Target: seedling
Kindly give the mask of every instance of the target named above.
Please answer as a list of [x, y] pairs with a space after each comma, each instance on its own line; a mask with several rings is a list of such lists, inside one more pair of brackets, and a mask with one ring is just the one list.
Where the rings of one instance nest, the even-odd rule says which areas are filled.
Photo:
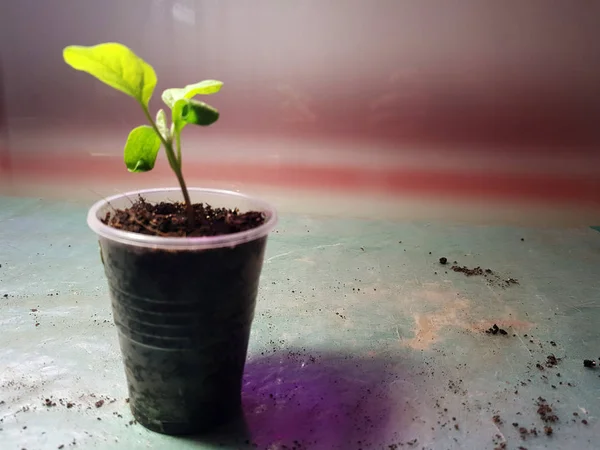
[[149, 103], [157, 83], [157, 78], [154, 68], [138, 56], [130, 48], [118, 43], [103, 43], [93, 46], [68, 46], [63, 51], [63, 57], [66, 63], [75, 69], [88, 73], [104, 83], [134, 98], [140, 105], [150, 125], [142, 125], [135, 128], [129, 133], [124, 149], [124, 161], [129, 172], [146, 172], [153, 169], [160, 147], [164, 147], [169, 164], [176, 176], [182, 191], [188, 215], [189, 226], [194, 225], [194, 212], [182, 171], [181, 132], [188, 123], [208, 127], [219, 119], [219, 112], [211, 106], [203, 102], [193, 99], [196, 95], [207, 95], [217, 93], [224, 83], [216, 80], [206, 80], [180, 88], [167, 89], [162, 94], [162, 100], [172, 113], [170, 126], [165, 111], [159, 108], [154, 121], [149, 110]]

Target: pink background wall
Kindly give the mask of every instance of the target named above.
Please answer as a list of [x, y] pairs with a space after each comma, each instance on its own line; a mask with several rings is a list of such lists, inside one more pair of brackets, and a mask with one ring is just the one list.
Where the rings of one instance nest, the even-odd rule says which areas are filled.
[[[31, 175], [62, 178], [71, 163], [86, 177], [132, 177], [123, 168], [120, 154], [127, 130], [144, 120], [136, 103], [84, 74], [74, 72], [62, 62], [61, 49], [68, 44], [90, 45], [105, 41], [119, 41], [131, 47], [155, 67], [160, 81], [152, 106], [158, 109], [161, 89], [215, 77], [225, 82], [223, 91], [209, 100], [222, 111], [222, 119], [209, 130], [192, 131], [188, 142], [212, 145], [191, 157], [188, 169], [191, 177], [213, 175], [219, 180], [245, 180], [244, 168], [252, 163], [253, 177], [248, 183], [293, 184], [294, 177], [304, 177], [297, 187], [357, 189], [378, 185], [380, 191], [401, 195], [413, 176], [416, 188], [430, 186], [443, 174], [457, 186], [467, 182], [465, 192], [502, 191], [514, 196], [532, 191], [557, 199], [600, 203], [600, 38], [600, 3], [541, 0], [484, 1], [383, 0], [293, 1], [271, 0], [114, 0], [92, 1], [70, 0], [0, 2], [0, 102], [3, 125], [1, 177], [18, 180]], [[493, 177], [501, 163], [503, 179]]]

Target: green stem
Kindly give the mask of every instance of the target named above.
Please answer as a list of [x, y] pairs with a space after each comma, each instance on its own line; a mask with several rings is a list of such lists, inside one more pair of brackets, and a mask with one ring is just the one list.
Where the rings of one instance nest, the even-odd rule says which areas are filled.
[[181, 167], [182, 163], [181, 146], [181, 141], [180, 132], [177, 132], [175, 135], [176, 140], [177, 154], [177, 158], [179, 166]]
[[148, 109], [145, 105], [140, 103], [147, 119], [150, 123], [153, 129], [158, 136], [165, 148], [170, 146], [169, 142], [164, 138], [162, 134], [158, 129], [157, 125], [156, 124], [152, 118]]
[[[180, 158], [178, 159], [173, 148], [172, 141], [165, 139], [152, 118], [146, 106], [142, 104], [142, 107], [146, 117], [155, 132], [159, 137], [165, 149], [168, 161], [178, 180], [184, 199], [190, 227], [193, 227], [195, 222], [194, 212], [189, 194], [182, 172]], [[181, 155], [180, 142], [178, 138], [177, 145], [178, 154]]]

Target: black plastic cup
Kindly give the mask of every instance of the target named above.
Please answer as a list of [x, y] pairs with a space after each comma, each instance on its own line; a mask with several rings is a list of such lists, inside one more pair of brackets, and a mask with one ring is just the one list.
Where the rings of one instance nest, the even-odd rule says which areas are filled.
[[197, 434], [210, 431], [237, 417], [241, 410], [241, 386], [267, 238], [277, 222], [276, 210], [265, 202], [234, 192], [204, 189], [189, 189], [193, 202], [204, 202], [213, 206], [265, 212], [266, 222], [258, 228], [230, 235], [199, 238], [169, 238], [149, 236], [117, 230], [102, 224], [101, 219], [113, 208], [125, 208], [140, 194], [150, 203], [177, 199], [178, 188], [139, 191], [116, 196], [96, 203], [89, 211], [88, 225], [98, 234], [102, 259], [109, 286], [114, 320], [118, 330], [121, 351], [123, 355], [131, 409], [136, 420], [150, 430], [172, 435]]

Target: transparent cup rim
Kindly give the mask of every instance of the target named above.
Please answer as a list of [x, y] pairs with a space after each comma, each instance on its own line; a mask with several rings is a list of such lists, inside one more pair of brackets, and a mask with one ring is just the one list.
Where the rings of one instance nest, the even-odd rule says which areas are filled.
[[[265, 237], [275, 228], [278, 220], [277, 211], [271, 204], [255, 197], [232, 191], [207, 188], [188, 188], [189, 193], [206, 193], [212, 196], [233, 197], [253, 204], [252, 209], [265, 213], [266, 221], [260, 226], [250, 230], [226, 235], [202, 237], [168, 237], [152, 236], [115, 229], [103, 223], [98, 216], [100, 210], [110, 206], [112, 202], [125, 198], [135, 198], [140, 195], [144, 195], [160, 193], [181, 192], [181, 188], [175, 187], [137, 190], [115, 195], [99, 201], [92, 205], [88, 212], [87, 219], [87, 224], [98, 236], [130, 246], [170, 250], [195, 250], [231, 247]], [[210, 204], [215, 208], [220, 206], [217, 204]]]

